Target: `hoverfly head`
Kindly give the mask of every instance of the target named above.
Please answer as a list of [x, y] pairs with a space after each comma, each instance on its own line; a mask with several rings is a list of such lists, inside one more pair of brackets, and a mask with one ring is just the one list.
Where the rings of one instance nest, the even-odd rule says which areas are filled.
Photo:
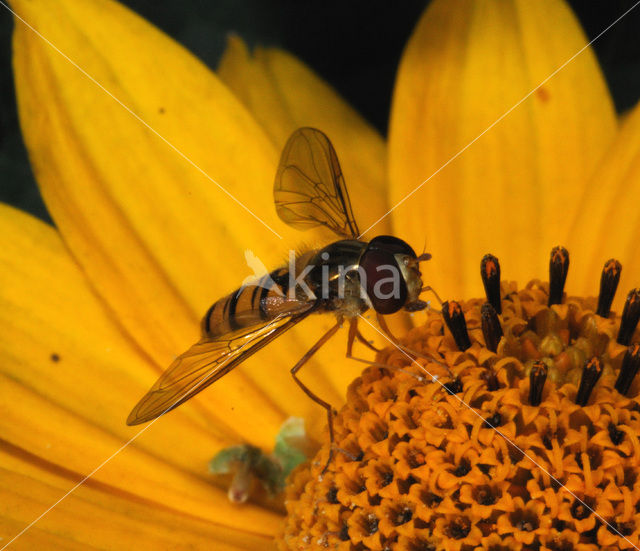
[[385, 315], [395, 313], [404, 307], [408, 312], [416, 311], [426, 308], [426, 303], [417, 299], [423, 286], [419, 269], [419, 262], [429, 259], [430, 255], [423, 253], [418, 257], [410, 246], [405, 242], [395, 237], [382, 235], [375, 238], [369, 243], [360, 260], [360, 265], [364, 272], [366, 279], [364, 287], [368, 297], [374, 309], [380, 314]]

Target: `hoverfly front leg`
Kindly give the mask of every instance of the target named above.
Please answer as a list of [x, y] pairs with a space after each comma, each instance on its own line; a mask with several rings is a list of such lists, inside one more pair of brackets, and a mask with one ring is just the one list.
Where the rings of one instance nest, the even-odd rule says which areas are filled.
[[[441, 307], [443, 304], [442, 300], [438, 294], [435, 289], [430, 286], [426, 286], [422, 288], [420, 292], [421, 294], [428, 291], [432, 293], [435, 297]], [[439, 313], [440, 313], [440, 311], [429, 306], [431, 309]], [[427, 304], [430, 304], [430, 301], [428, 301]]]
[[372, 345], [360, 332], [358, 328], [358, 322], [357, 318], [351, 318], [349, 321], [349, 331], [347, 345], [346, 358], [364, 363], [368, 365], [389, 369], [395, 369], [393, 366], [357, 357], [352, 354], [353, 346], [356, 339], [364, 344], [377, 353], [381, 351]]
[[377, 313], [377, 320], [383, 332], [392, 343], [395, 346], [401, 351], [410, 356], [412, 356], [412, 362], [419, 358], [437, 363], [446, 369], [448, 375], [453, 376], [448, 366], [443, 362], [441, 358], [436, 357], [433, 355], [426, 355], [411, 349], [403, 345], [391, 332], [385, 319], [381, 314]]
[[358, 328], [357, 322], [357, 318], [350, 318], [349, 321], [349, 331], [347, 345], [347, 358], [356, 359], [358, 358], [353, 358], [352, 353], [353, 344], [356, 339], [366, 346], [370, 349], [377, 353], [382, 351], [376, 347], [362, 335]]
[[[364, 363], [370, 366], [377, 367], [391, 371], [400, 371], [406, 373], [411, 376], [416, 378], [422, 382], [424, 382], [425, 378], [398, 367], [354, 356], [352, 352], [354, 342], [356, 338], [378, 352], [382, 351], [372, 346], [360, 333], [357, 326], [358, 321], [356, 317], [349, 320], [349, 335], [347, 343], [347, 347], [346, 358], [363, 363]], [[349, 456], [350, 454], [344, 450], [338, 449]]]
[[342, 321], [340, 318], [337, 323], [318, 340], [305, 354], [290, 371], [295, 381], [308, 397], [321, 406], [327, 411], [329, 435], [330, 439], [330, 447], [329, 456], [327, 462], [321, 471], [321, 475], [326, 472], [333, 456], [334, 437], [333, 420], [333, 408], [329, 403], [323, 400], [315, 394], [297, 377], [297, 373], [310, 358], [341, 328]]

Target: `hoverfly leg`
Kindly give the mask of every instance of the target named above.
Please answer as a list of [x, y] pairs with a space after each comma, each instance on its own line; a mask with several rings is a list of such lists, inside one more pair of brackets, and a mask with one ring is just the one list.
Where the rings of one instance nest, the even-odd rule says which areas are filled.
[[421, 293], [429, 291], [433, 294], [440, 305], [441, 307], [443, 303], [443, 301], [442, 300], [438, 294], [435, 290], [435, 289], [430, 286], [426, 286], [421, 289]]
[[367, 340], [361, 333], [358, 328], [357, 322], [357, 318], [351, 318], [349, 321], [349, 332], [347, 346], [347, 358], [351, 357], [351, 353], [354, 342], [356, 339], [370, 349], [377, 353], [378, 353], [382, 350], [376, 347]]
[[412, 356], [412, 360], [414, 361], [419, 358], [435, 363], [445, 368], [448, 375], [453, 376], [448, 366], [440, 359], [432, 355], [426, 355], [411, 349], [403, 345], [391, 332], [386, 321], [382, 315], [377, 314], [377, 319], [380, 326], [384, 333], [395, 346], [406, 354]]
[[338, 322], [314, 344], [296, 364], [290, 371], [295, 381], [298, 385], [308, 397], [327, 411], [329, 436], [330, 440], [330, 448], [328, 460], [321, 472], [321, 476], [326, 472], [333, 456], [334, 435], [333, 422], [333, 408], [329, 403], [323, 400], [315, 394], [297, 377], [297, 373], [314, 354], [341, 328], [342, 320], [338, 320]]
[[349, 333], [346, 356], [349, 359], [367, 364], [367, 365], [386, 369], [393, 371], [401, 371], [408, 374], [422, 382], [424, 382], [424, 378], [420, 376], [400, 368], [379, 362], [368, 360], [361, 358], [355, 357], [352, 352], [354, 341], [356, 338], [377, 352], [381, 352], [371, 345], [360, 333], [357, 327], [357, 318], [353, 318], [349, 320]]
[[336, 447], [332, 448], [348, 457], [351, 461], [357, 461], [359, 457], [346, 450], [346, 449], [335, 446]]
[[377, 348], [362, 335], [359, 330], [356, 333], [356, 337], [359, 341], [370, 349], [377, 353], [381, 352], [381, 349]]
[[349, 327], [347, 343], [347, 357], [351, 357], [354, 342], [358, 333], [357, 320], [356, 318], [350, 318], [349, 321]]
[[367, 364], [369, 366], [376, 367], [393, 371], [402, 372], [416, 379], [420, 382], [425, 382], [427, 379], [424, 377], [415, 373], [413, 373], [404, 368], [403, 368], [369, 360], [351, 355], [347, 355], [346, 357], [351, 360], [356, 361]]
[[380, 327], [387, 337], [396, 345], [400, 345], [399, 340], [394, 336], [389, 327], [384, 317], [380, 314], [376, 313], [377, 320]]

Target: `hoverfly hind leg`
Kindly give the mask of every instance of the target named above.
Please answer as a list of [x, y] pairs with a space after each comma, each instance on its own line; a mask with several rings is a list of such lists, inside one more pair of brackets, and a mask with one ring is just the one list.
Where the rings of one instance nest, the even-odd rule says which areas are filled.
[[370, 349], [377, 353], [381, 352], [383, 350], [376, 347], [368, 340], [361, 334], [359, 330], [357, 330], [356, 335], [356, 339], [366, 346]]
[[376, 313], [376, 318], [379, 325], [382, 330], [386, 336], [390, 339], [393, 344], [399, 345], [399, 339], [395, 337], [395, 336], [391, 331], [388, 325], [384, 316], [379, 313]]
[[297, 373], [306, 363], [342, 326], [342, 320], [337, 320], [339, 321], [317, 341], [294, 366], [290, 371], [295, 381], [298, 385], [308, 397], [327, 411], [328, 427], [330, 442], [329, 457], [321, 472], [321, 477], [327, 470], [333, 457], [334, 443], [334, 435], [333, 420], [334, 410], [330, 404], [316, 395], [298, 378]]

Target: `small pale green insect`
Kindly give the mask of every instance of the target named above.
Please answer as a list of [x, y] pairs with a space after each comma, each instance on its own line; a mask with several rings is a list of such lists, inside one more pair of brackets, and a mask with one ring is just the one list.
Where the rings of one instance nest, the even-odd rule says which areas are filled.
[[247, 444], [232, 446], [222, 450], [209, 462], [209, 469], [212, 474], [219, 475], [234, 474], [228, 492], [229, 500], [234, 503], [244, 503], [250, 498], [254, 479], [258, 481], [270, 496], [274, 497], [284, 489], [286, 478], [295, 467], [307, 460], [316, 448], [307, 436], [303, 419], [291, 417], [285, 421], [276, 437], [276, 443], [272, 454], [265, 454], [260, 448]]

